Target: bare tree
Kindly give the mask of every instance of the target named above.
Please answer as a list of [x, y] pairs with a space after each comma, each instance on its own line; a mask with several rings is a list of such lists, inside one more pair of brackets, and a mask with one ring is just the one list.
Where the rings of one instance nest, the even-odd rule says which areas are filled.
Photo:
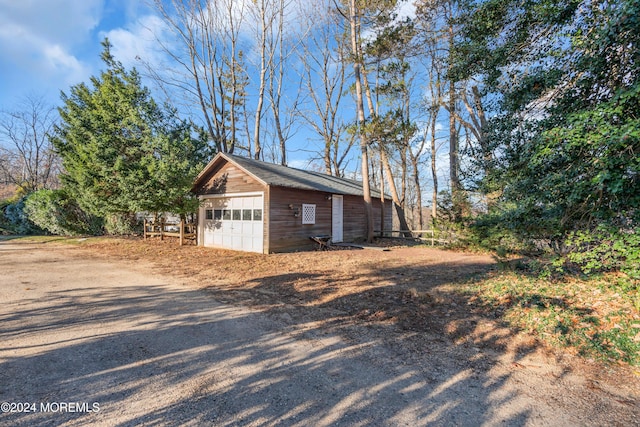
[[44, 99], [32, 96], [24, 98], [15, 110], [0, 110], [0, 171], [3, 175], [5, 181], [11, 183], [28, 192], [44, 188], [51, 188], [57, 186], [57, 177], [59, 170], [59, 160], [49, 140], [49, 134], [58, 116], [55, 108], [47, 104]]
[[300, 115], [323, 141], [321, 156], [326, 174], [331, 175], [342, 176], [345, 160], [355, 141], [355, 135], [345, 132], [348, 126], [343, 107], [346, 84], [346, 69], [349, 46], [347, 39], [341, 35], [341, 30], [336, 10], [324, 6], [314, 2], [315, 8], [306, 10], [308, 25], [312, 29], [302, 44], [300, 59], [304, 67], [303, 73], [304, 90], [310, 106], [308, 109], [300, 108]]
[[[456, 82], [451, 77], [454, 59], [450, 56], [459, 30], [458, 23], [467, 3], [455, 0], [416, 0], [419, 31], [425, 42], [427, 60], [433, 64], [442, 64], [446, 67], [448, 72], [446, 78], [444, 71], [438, 73], [437, 79], [439, 88], [440, 108], [448, 113], [449, 180], [451, 195], [453, 219], [458, 222], [464, 213], [466, 205], [466, 195], [463, 185], [461, 175], [460, 126], [463, 125], [469, 131], [477, 130], [481, 127], [473, 125], [474, 120], [480, 121], [480, 117], [466, 118], [461, 104], [464, 104], [468, 111], [471, 106], [466, 95], [466, 82]], [[435, 163], [432, 167], [433, 176], [436, 183], [435, 167]], [[435, 141], [432, 141], [432, 152], [435, 148]], [[435, 153], [432, 153], [432, 162], [435, 162]], [[435, 211], [431, 214], [435, 217]], [[475, 112], [480, 113], [480, 109]]]
[[269, 52], [267, 47], [269, 32], [274, 24], [275, 17], [271, 8], [268, 7], [269, 0], [257, 0], [252, 3], [251, 12], [257, 25], [255, 29], [256, 33], [257, 47], [259, 54], [258, 75], [258, 84], [257, 103], [255, 112], [253, 138], [255, 159], [260, 159], [262, 151], [261, 134], [261, 128], [267, 76], [268, 68], [272, 61], [273, 51]]
[[460, 98], [467, 112], [466, 117], [456, 113], [456, 119], [473, 137], [475, 144], [469, 144], [468, 152], [482, 167], [485, 173], [489, 163], [493, 159], [493, 154], [487, 142], [486, 132], [487, 128], [487, 121], [482, 100], [482, 96], [477, 85], [473, 84], [461, 91]]
[[[287, 165], [287, 141], [297, 120], [296, 114], [301, 90], [289, 91], [289, 95], [293, 92], [295, 96], [287, 96], [282, 93], [286, 91], [285, 79], [290, 61], [296, 54], [309, 29], [304, 29], [305, 34], [297, 34], [287, 23], [292, 21], [292, 14], [294, 13], [293, 2], [286, 0], [273, 0], [275, 18], [270, 30], [267, 47], [270, 53], [268, 94], [273, 120], [272, 126], [279, 149], [280, 164]], [[314, 7], [310, 5], [304, 2], [304, 7]], [[290, 29], [285, 31], [286, 26]]]
[[243, 108], [246, 101], [246, 89], [248, 82], [244, 61], [244, 54], [240, 44], [240, 30], [245, 17], [244, 2], [237, 2], [233, 0], [218, 0], [214, 2], [203, 0], [173, 0], [169, 2], [161, 0], [153, 0], [155, 7], [168, 29], [177, 38], [168, 43], [161, 33], [156, 36], [159, 47], [171, 60], [158, 71], [153, 64], [145, 63], [153, 78], [170, 94], [178, 93], [187, 96], [187, 102], [194, 101], [199, 106], [204, 126], [218, 151], [233, 152], [238, 140], [238, 129]]
[[199, 106], [203, 124], [218, 151], [233, 152], [235, 148], [243, 149], [256, 159], [264, 158], [265, 135], [272, 134], [278, 141], [281, 163], [286, 164], [286, 142], [293, 128], [295, 99], [290, 106], [285, 105], [286, 75], [291, 70], [285, 65], [296, 50], [291, 45], [302, 37], [295, 37], [295, 26], [290, 25], [294, 20], [290, 14], [293, 0], [255, 0], [248, 2], [232, 0], [152, 0], [165, 25], [161, 31], [170, 31], [174, 38], [158, 33], [156, 37], [159, 48], [169, 61], [162, 67], [146, 62], [147, 70], [173, 100], [182, 95], [186, 95], [185, 103]]
[[[418, 213], [418, 226], [421, 231], [424, 227], [424, 221], [422, 209], [422, 199], [421, 176], [420, 172], [421, 170], [421, 159], [427, 139], [427, 132], [428, 128], [426, 125], [423, 130], [423, 136], [414, 148], [411, 144], [406, 145], [412, 169], [413, 184], [414, 184], [416, 195], [416, 205]], [[427, 121], [432, 120], [430, 116]]]

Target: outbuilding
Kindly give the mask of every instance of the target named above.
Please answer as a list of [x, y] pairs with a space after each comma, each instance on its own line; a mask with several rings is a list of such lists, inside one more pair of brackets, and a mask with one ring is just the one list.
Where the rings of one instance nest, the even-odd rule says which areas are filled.
[[[198, 217], [198, 245], [262, 253], [270, 253], [312, 249], [314, 244], [310, 236], [331, 236], [331, 242], [351, 242], [364, 240], [366, 236], [366, 222], [362, 183], [313, 171], [298, 169], [219, 152], [195, 179], [193, 190], [201, 201]], [[389, 198], [372, 189], [374, 228], [378, 230], [392, 230], [392, 204]]]

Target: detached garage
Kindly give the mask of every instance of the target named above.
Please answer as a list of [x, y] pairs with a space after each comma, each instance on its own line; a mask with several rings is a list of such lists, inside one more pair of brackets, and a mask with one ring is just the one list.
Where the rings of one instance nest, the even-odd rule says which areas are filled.
[[[308, 236], [330, 235], [333, 242], [364, 240], [366, 233], [365, 213], [361, 183], [320, 173], [292, 168], [228, 154], [219, 153], [196, 178], [193, 189], [201, 201], [198, 219], [198, 243], [205, 246], [262, 253], [268, 253], [312, 249], [313, 243]], [[392, 202], [386, 197], [382, 201], [379, 191], [372, 190], [375, 229], [390, 230], [392, 225]]]

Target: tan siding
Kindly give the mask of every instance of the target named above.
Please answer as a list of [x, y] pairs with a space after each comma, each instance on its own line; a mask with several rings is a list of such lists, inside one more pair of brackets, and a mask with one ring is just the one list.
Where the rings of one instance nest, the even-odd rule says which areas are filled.
[[[308, 236], [319, 235], [331, 235], [332, 203], [327, 198], [331, 194], [325, 193], [290, 189], [278, 187], [270, 187], [270, 193], [271, 197], [269, 207], [270, 216], [269, 227], [269, 252], [280, 252], [311, 249], [315, 246]], [[345, 195], [343, 199], [343, 230], [345, 242], [362, 242], [366, 236], [366, 225], [364, 204], [362, 197]], [[300, 212], [303, 203], [316, 204], [316, 224], [312, 225], [302, 224], [301, 216], [295, 217], [294, 212], [297, 208]], [[380, 205], [380, 200], [373, 200], [374, 228], [379, 229], [381, 216]], [[391, 229], [391, 214], [390, 203], [385, 203], [385, 229]], [[290, 209], [288, 205], [292, 205], [294, 209]]]
[[[355, 242], [364, 240], [366, 236], [366, 222], [364, 202], [362, 197], [358, 196], [344, 196], [344, 241], [348, 241]], [[375, 218], [375, 208], [374, 210], [374, 220]]]
[[[366, 222], [364, 202], [362, 197], [358, 196], [344, 196], [344, 241], [349, 242], [361, 242], [365, 240], [366, 236]], [[381, 201], [377, 199], [372, 200], [373, 210], [373, 218], [374, 230], [379, 230], [381, 226]], [[388, 200], [384, 206], [384, 213], [385, 219], [384, 230], [391, 230], [392, 219], [391, 204]]]
[[384, 230], [388, 231], [393, 229], [393, 217], [395, 214], [393, 211], [393, 204], [391, 200], [387, 200], [384, 204], [384, 225], [382, 224], [381, 219], [382, 212], [381, 209], [381, 203], [380, 199], [374, 199], [373, 202], [374, 224], [374, 230]]
[[265, 187], [262, 183], [256, 180], [234, 165], [229, 163], [224, 163], [222, 166], [212, 171], [210, 175], [197, 190], [197, 194], [201, 195], [214, 194], [242, 193], [247, 192], [264, 191]]
[[[269, 225], [270, 233], [269, 252], [282, 252], [313, 249], [314, 245], [309, 236], [331, 234], [331, 200], [327, 200], [328, 194], [319, 192], [291, 189], [279, 187], [270, 187], [270, 221]], [[303, 204], [316, 204], [316, 224], [302, 224], [301, 210]], [[294, 216], [297, 209], [299, 216]], [[292, 205], [293, 210], [288, 206]]]

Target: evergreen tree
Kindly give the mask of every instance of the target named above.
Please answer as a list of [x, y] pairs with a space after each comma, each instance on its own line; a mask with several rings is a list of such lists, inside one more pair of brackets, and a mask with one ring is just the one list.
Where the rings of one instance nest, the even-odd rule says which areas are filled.
[[127, 216], [140, 211], [173, 211], [181, 213], [195, 209], [193, 197], [188, 194], [193, 179], [210, 154], [201, 132], [198, 138], [192, 138], [193, 125], [177, 119], [175, 111], [168, 108], [160, 108], [151, 97], [149, 90], [141, 85], [140, 77], [136, 70], [128, 71], [111, 55], [109, 41], [105, 39], [102, 44], [104, 48], [101, 58], [108, 67], [98, 77], [91, 77], [91, 86], [82, 83], [72, 87], [69, 95], [62, 93], [63, 106], [59, 110], [62, 122], [56, 126], [52, 141], [63, 162], [64, 172], [61, 177], [64, 188], [83, 210], [100, 217]]

